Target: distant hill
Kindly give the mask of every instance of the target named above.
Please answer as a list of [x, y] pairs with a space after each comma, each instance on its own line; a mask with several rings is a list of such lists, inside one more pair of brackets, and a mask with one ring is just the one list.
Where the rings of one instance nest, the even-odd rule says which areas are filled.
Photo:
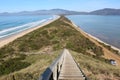
[[75, 11], [60, 9], [55, 9], [47, 10], [43, 10], [29, 11], [24, 11], [13, 13], [3, 12], [5, 13], [0, 13], [0, 15], [6, 15], [4, 16], [9, 15], [120, 15], [120, 9], [116, 9], [107, 8], [103, 9], [102, 9], [89, 12], [83, 12]]
[[98, 15], [120, 15], [120, 9], [116, 9], [107, 8], [103, 9], [102, 9], [90, 12], [89, 14]]
[[49, 10], [43, 10], [29, 11], [23, 11], [15, 13], [7, 13], [9, 12], [0, 13], [0, 15], [71, 15], [75, 14], [73, 15], [82, 14], [88, 14], [85, 12], [80, 12], [67, 10], [61, 9], [53, 9]]

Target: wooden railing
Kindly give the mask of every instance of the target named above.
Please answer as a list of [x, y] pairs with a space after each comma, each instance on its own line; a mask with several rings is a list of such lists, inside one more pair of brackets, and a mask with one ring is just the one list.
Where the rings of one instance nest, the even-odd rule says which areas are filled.
[[[68, 49], [64, 49], [59, 57], [46, 69], [40, 77], [39, 80], [58, 80], [58, 78], [60, 74], [60, 72], [62, 68], [64, 59], [66, 58], [64, 57], [68, 55], [66, 55], [66, 50]], [[84, 80], [88, 80], [85, 75], [83, 75], [84, 79]], [[76, 65], [78, 66], [77, 63]], [[81, 69], [80, 70], [82, 73]]]
[[65, 54], [64, 50], [66, 49], [64, 49], [59, 57], [50, 65], [40, 77], [39, 80], [57, 80], [61, 69], [64, 58]]

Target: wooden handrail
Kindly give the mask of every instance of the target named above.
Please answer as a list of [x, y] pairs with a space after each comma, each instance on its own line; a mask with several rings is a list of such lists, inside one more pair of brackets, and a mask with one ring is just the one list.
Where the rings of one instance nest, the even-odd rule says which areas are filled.
[[55, 61], [54, 59], [54, 61], [44, 72], [40, 77], [39, 80], [57, 80], [58, 77], [62, 66], [62, 63], [64, 59], [65, 53], [65, 49], [64, 49], [61, 54], [58, 58], [57, 57]]
[[[77, 75], [77, 77], [75, 78], [79, 78], [78, 77], [79, 76], [80, 79], [81, 77], [82, 79], [80, 80], [88, 80], [88, 79], [84, 73], [83, 72], [79, 65], [76, 63], [75, 59], [73, 59], [72, 55], [70, 55], [69, 51], [66, 49], [64, 49], [61, 54], [58, 58], [57, 57], [55, 61], [54, 59], [54, 61], [43, 73], [40, 77], [39, 80], [58, 80], [58, 79], [62, 80], [61, 77], [62, 76], [63, 77], [64, 76], [67, 75], [72, 76], [68, 74], [70, 73], [68, 73], [70, 71], [66, 71], [68, 72], [66, 73], [64, 73], [66, 70], [66, 69], [69, 70], [68, 69], [72, 70], [70, 69], [74, 70], [73, 69], [77, 72], [74, 73], [74, 75]], [[70, 66], [68, 68], [65, 69], [65, 66], [67, 66], [65, 65]], [[74, 64], [74, 68], [72, 65], [70, 64]], [[64, 72], [63, 70], [64, 68], [65, 70]], [[63, 73], [65, 74], [63, 76]], [[78, 74], [81, 74], [79, 75], [78, 76]]]

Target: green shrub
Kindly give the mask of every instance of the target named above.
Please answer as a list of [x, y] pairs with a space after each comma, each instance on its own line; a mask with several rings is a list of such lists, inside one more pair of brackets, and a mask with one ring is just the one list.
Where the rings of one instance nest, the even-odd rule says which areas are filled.
[[[1, 65], [0, 64], [1, 74], [7, 74], [11, 72], [14, 72], [15, 70], [19, 70], [26, 67], [30, 65], [30, 64], [26, 62], [22, 62], [21, 60], [24, 60], [25, 57], [20, 55], [20, 53], [35, 51], [39, 50], [47, 46], [50, 46], [54, 49], [52, 50], [64, 49], [62, 48], [67, 48], [71, 50], [73, 50], [80, 53], [86, 54], [87, 51], [90, 50], [96, 54], [96, 55], [100, 57], [103, 53], [102, 48], [96, 45], [87, 38], [85, 37], [78, 31], [73, 27], [68, 19], [64, 17], [61, 17], [61, 18], [41, 28], [27, 34], [22, 37], [17, 39], [9, 44], [0, 49], [0, 56], [1, 60], [8, 57], [9, 56], [16, 54], [21, 57], [21, 59], [19, 58], [15, 59], [15, 62], [14, 59], [10, 59]], [[6, 67], [6, 66], [10, 66], [11, 67]], [[2, 60], [0, 63], [3, 62]], [[14, 65], [9, 65], [12, 64]], [[14, 67], [16, 68], [13, 68]]]
[[17, 71], [21, 69], [25, 68], [31, 64], [29, 63], [20, 61], [22, 60], [20, 59], [24, 59], [24, 56], [23, 56], [19, 58], [10, 59], [6, 61], [2, 62], [2, 64], [0, 66], [0, 75], [8, 74], [12, 72]]

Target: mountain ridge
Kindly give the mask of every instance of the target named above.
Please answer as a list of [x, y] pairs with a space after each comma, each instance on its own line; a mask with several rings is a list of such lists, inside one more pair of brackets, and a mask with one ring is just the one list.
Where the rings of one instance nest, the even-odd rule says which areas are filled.
[[96, 10], [89, 13], [89, 14], [102, 15], [120, 15], [120, 9], [107, 8], [103, 8], [105, 9]]
[[120, 15], [120, 9], [106, 8], [93, 11], [89, 12], [85, 12], [75, 11], [70, 10], [60, 9], [59, 8], [57, 9], [43, 10], [28, 11], [15, 12], [11, 13], [7, 12], [0, 13], [0, 15], [6, 16], [7, 15]]
[[80, 12], [68, 10], [62, 9], [51, 9], [49, 10], [42, 10], [28, 11], [15, 12], [11, 13], [7, 12], [0, 13], [0, 15], [66, 15], [79, 14], [83, 14], [84, 13], [85, 14], [87, 12]]

